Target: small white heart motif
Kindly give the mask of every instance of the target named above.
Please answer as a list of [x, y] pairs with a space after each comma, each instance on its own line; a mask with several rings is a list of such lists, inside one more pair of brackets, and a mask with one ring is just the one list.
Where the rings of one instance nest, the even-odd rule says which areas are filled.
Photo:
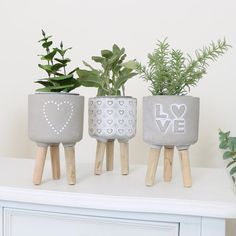
[[97, 101], [97, 104], [100, 105], [102, 104], [102, 101]]
[[113, 122], [113, 120], [109, 119], [107, 121], [108, 124], [112, 124]]
[[124, 105], [124, 101], [119, 101], [119, 103], [122, 107]]
[[119, 124], [123, 124], [124, 122], [124, 120], [119, 120], [119, 122], [118, 120]]
[[[43, 105], [43, 115], [47, 123], [52, 130], [58, 135], [64, 131], [68, 125], [71, 120], [73, 114], [74, 108], [73, 104], [71, 102], [67, 101], [58, 102], [53, 100], [49, 100], [51, 101], [46, 101]], [[56, 125], [56, 119], [58, 119], [60, 118], [59, 122], [57, 121], [60, 125]], [[56, 116], [55, 114], [56, 112]]]
[[110, 107], [113, 103], [114, 102], [110, 100], [107, 102]]
[[99, 124], [101, 124], [102, 120], [100, 119], [98, 119], [97, 122]]
[[118, 129], [118, 131], [121, 135], [124, 131], [124, 129]]
[[107, 129], [107, 133], [110, 134], [113, 132], [113, 129]]
[[175, 117], [175, 118], [179, 119], [177, 118], [181, 118], [185, 115], [187, 108], [185, 104], [172, 104], [171, 106], [171, 110], [173, 114]]
[[99, 115], [102, 114], [102, 110], [97, 110], [97, 114]]
[[122, 115], [124, 114], [124, 110], [119, 110], [119, 114]]
[[107, 112], [110, 116], [113, 112], [113, 110], [107, 110]]

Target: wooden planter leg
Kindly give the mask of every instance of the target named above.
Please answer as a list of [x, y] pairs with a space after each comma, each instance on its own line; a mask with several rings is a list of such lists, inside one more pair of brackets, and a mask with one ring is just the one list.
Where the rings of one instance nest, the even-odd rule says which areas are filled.
[[60, 162], [59, 149], [59, 145], [51, 145], [50, 147], [51, 161], [52, 169], [52, 173], [53, 179], [60, 179]]
[[173, 159], [174, 151], [174, 147], [164, 147], [164, 181], [168, 182], [171, 181], [172, 177], [172, 171]]
[[122, 175], [128, 175], [129, 173], [129, 143], [127, 142], [123, 143], [120, 143], [120, 150], [121, 166], [121, 171]]
[[94, 171], [95, 175], [99, 175], [102, 174], [102, 170], [104, 155], [106, 147], [106, 142], [97, 141], [96, 158], [95, 163], [95, 167]]
[[184, 187], [191, 187], [192, 185], [191, 171], [190, 166], [189, 155], [189, 151], [187, 150], [179, 150], [180, 159], [182, 170], [183, 179]]
[[111, 171], [113, 170], [114, 154], [114, 140], [109, 140], [106, 144], [106, 169], [107, 171]]
[[160, 155], [161, 149], [162, 148], [150, 148], [149, 156], [148, 165], [146, 176], [146, 186], [152, 186], [154, 184], [155, 180], [156, 172]]
[[75, 153], [74, 146], [64, 146], [65, 153], [66, 165], [67, 181], [69, 185], [74, 185], [76, 182], [76, 177], [75, 160]]
[[35, 166], [34, 170], [33, 179], [33, 184], [38, 185], [40, 185], [42, 180], [42, 176], [44, 168], [46, 158], [47, 150], [47, 146], [38, 146], [37, 150]]

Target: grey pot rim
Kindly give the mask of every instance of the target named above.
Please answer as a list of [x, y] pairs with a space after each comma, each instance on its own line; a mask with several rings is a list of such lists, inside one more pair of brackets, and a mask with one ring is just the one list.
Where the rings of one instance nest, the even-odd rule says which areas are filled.
[[94, 96], [96, 97], [91, 97], [88, 99], [93, 99], [97, 98], [100, 99], [104, 98], [115, 99], [122, 99], [120, 98], [125, 99], [125, 98], [132, 99], [137, 99], [131, 96]]
[[29, 95], [59, 95], [60, 96], [65, 95], [74, 96], [78, 96], [83, 97], [83, 96], [77, 93], [72, 93], [62, 92], [64, 93], [60, 92], [36, 92]]
[[182, 97], [193, 98], [200, 98], [198, 97], [197, 97], [189, 95], [150, 95], [148, 96], [143, 96], [143, 98], [147, 98], [158, 97], [169, 97], [178, 98]]

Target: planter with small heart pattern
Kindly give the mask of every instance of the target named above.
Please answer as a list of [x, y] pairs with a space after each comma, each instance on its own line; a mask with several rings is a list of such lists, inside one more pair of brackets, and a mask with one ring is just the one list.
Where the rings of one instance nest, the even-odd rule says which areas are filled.
[[162, 146], [165, 146], [165, 155], [164, 166], [165, 170], [164, 177], [165, 181], [170, 181], [172, 176], [173, 147], [176, 146], [180, 154], [184, 177], [184, 183], [185, 187], [191, 187], [191, 177], [189, 165], [188, 152], [189, 146], [197, 142], [198, 138], [199, 114], [199, 98], [188, 96], [167, 96], [164, 95], [160, 96], [148, 96], [143, 98], [143, 140], [151, 146], [149, 160], [149, 165], [146, 180], [146, 185], [150, 186], [153, 185], [155, 174], [151, 171], [155, 172]]
[[83, 124], [84, 102], [84, 97], [77, 94], [67, 93], [39, 93], [35, 94], [29, 95], [28, 100], [28, 133], [31, 140], [37, 143], [38, 149], [36, 160], [35, 172], [33, 180], [34, 184], [41, 184], [42, 172], [46, 156], [48, 146], [50, 145], [53, 168], [53, 178], [57, 179], [60, 177], [59, 162], [59, 144], [62, 143], [65, 149], [65, 153], [69, 170], [68, 183], [71, 184], [75, 184], [74, 148], [75, 144], [81, 140], [83, 135]]
[[128, 174], [128, 141], [135, 136], [136, 130], [136, 114], [137, 100], [131, 97], [113, 96], [105, 96], [103, 97], [95, 97], [89, 99], [89, 133], [91, 137], [96, 138], [98, 142], [97, 147], [97, 153], [95, 170], [95, 174], [101, 174], [102, 167], [101, 162], [102, 162], [105, 148], [107, 152], [107, 170], [113, 170], [113, 152], [114, 140], [117, 139], [121, 146], [121, 154], [122, 174]]

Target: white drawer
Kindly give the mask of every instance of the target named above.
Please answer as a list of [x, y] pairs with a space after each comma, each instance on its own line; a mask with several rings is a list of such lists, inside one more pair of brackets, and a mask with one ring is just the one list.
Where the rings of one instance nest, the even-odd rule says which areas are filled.
[[154, 222], [134, 220], [120, 219], [79, 215], [61, 214], [48, 212], [25, 210], [10, 208], [4, 208], [4, 236], [54, 236], [52, 235], [62, 236], [127, 236], [178, 236], [179, 228], [179, 223], [172, 223]]

